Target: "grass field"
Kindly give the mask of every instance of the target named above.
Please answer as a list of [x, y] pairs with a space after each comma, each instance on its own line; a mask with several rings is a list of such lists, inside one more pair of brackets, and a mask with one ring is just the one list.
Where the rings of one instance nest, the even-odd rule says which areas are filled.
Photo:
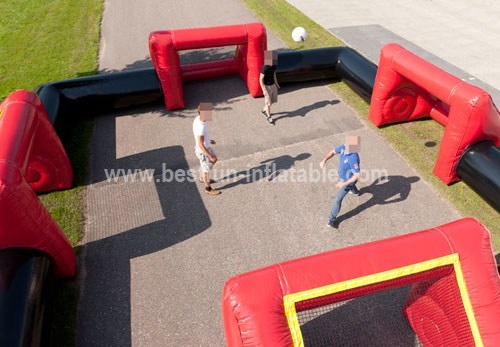
[[[13, 1], [0, 1], [0, 81], [0, 101], [6, 98], [9, 93], [19, 89], [33, 90], [37, 85], [53, 81], [82, 76], [95, 74], [97, 70], [97, 59], [99, 40], [100, 23], [103, 5], [103, 0], [17, 0]], [[41, 195], [41, 201], [65, 232], [75, 248], [81, 239], [83, 226], [83, 194], [87, 164], [88, 144], [92, 128], [92, 121], [82, 121], [61, 137], [72, 163], [75, 177], [73, 189]], [[78, 286], [72, 281], [62, 281], [56, 284], [54, 300], [53, 325], [51, 332], [51, 346], [74, 346], [78, 291]]]
[[[418, 173], [423, 179], [432, 184], [436, 191], [447, 200], [464, 216], [475, 217], [485, 225], [491, 231], [493, 244], [496, 252], [500, 251], [500, 215], [478, 195], [462, 182], [447, 186], [431, 173], [437, 156], [444, 128], [433, 120], [424, 120], [415, 122], [394, 125], [377, 129]], [[284, 0], [243, 0], [253, 12], [272, 32], [293, 49], [303, 49], [344, 45], [345, 44]], [[330, 85], [333, 91], [339, 95], [343, 101], [356, 111], [365, 121], [371, 127], [375, 128], [368, 119], [369, 104], [365, 102], [345, 84], [338, 82]], [[293, 27], [301, 26], [307, 29], [308, 35], [306, 42], [302, 43], [297, 43], [292, 40], [291, 35]]]

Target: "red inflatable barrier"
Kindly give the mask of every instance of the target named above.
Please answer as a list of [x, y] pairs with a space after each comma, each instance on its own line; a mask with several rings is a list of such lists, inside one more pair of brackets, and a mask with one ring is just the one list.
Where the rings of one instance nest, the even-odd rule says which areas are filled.
[[0, 106], [0, 138], [2, 142], [0, 149], [0, 249], [13, 248], [32, 248], [48, 253], [54, 260], [56, 267], [56, 276], [73, 276], [75, 269], [75, 255], [71, 245], [61, 229], [42, 205], [34, 191], [38, 192], [69, 188], [72, 181], [72, 172], [69, 160], [39, 98], [35, 93], [20, 90], [11, 94]]
[[[248, 24], [204, 28], [187, 29], [151, 32], [149, 39], [149, 46], [152, 61], [161, 83], [165, 99], [165, 105], [168, 110], [184, 108], [182, 81], [201, 79], [221, 76], [235, 73], [239, 73], [247, 85], [250, 94], [255, 97], [262, 95], [259, 80], [260, 70], [264, 62], [264, 52], [267, 48], [267, 41], [266, 30], [262, 23], [250, 23]], [[225, 46], [236, 45], [237, 47], [234, 58], [218, 61], [192, 64], [181, 66], [178, 51], [192, 49], [196, 49]]]
[[489, 94], [477, 87], [473, 86], [442, 70], [396, 44], [387, 44], [382, 49], [370, 105], [369, 117], [376, 126], [398, 122], [402, 122], [429, 116], [446, 127], [433, 173], [447, 184], [460, 179], [455, 172], [458, 161], [465, 150], [472, 145], [480, 141], [489, 139], [500, 146], [500, 115]]
[[[223, 321], [228, 346], [304, 346], [304, 338], [299, 322], [298, 313], [389, 289], [412, 285], [408, 298], [402, 309], [413, 329], [421, 341], [430, 346], [500, 346], [500, 280], [491, 245], [489, 231], [474, 219], [462, 219], [445, 225], [419, 232], [285, 262], [234, 277], [227, 281], [222, 298]], [[336, 329], [335, 325], [328, 328], [321, 324], [321, 329]], [[363, 329], [358, 327], [355, 334], [363, 334]]]

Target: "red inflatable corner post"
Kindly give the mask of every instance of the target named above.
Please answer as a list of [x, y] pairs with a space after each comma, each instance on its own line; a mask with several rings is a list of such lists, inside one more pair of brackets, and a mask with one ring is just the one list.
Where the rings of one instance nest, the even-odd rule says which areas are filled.
[[13, 248], [33, 248], [46, 253], [54, 260], [56, 277], [73, 277], [75, 270], [75, 255], [71, 245], [61, 229], [43, 206], [34, 191], [38, 192], [69, 188], [72, 182], [72, 172], [69, 160], [38, 96], [34, 93], [23, 90], [19, 90], [9, 95], [0, 106], [0, 190], [0, 249]]
[[[303, 346], [308, 337], [317, 341], [325, 331], [339, 329], [337, 325], [326, 326], [329, 317], [336, 317], [342, 321], [342, 313], [349, 315], [344, 306], [332, 305], [387, 290], [412, 285], [405, 303], [385, 303], [398, 306], [418, 337], [427, 346], [463, 347], [468, 346], [500, 347], [500, 280], [491, 244], [489, 231], [474, 219], [463, 219], [423, 231], [289, 261], [236, 276], [227, 281], [222, 296], [222, 315], [228, 347], [245, 346], [271, 346], [275, 347]], [[347, 338], [345, 332], [334, 332], [335, 337]], [[320, 340], [321, 345], [333, 345], [331, 340]], [[311, 324], [316, 318], [320, 321], [315, 331]], [[355, 334], [364, 334], [358, 325]], [[384, 328], [394, 329], [393, 325]], [[300, 317], [307, 317], [302, 322]]]
[[463, 152], [472, 145], [483, 140], [492, 140], [496, 145], [500, 145], [500, 115], [489, 94], [480, 88], [471, 85], [446, 72], [408, 51], [401, 46], [393, 43], [385, 45], [382, 49], [370, 105], [369, 117], [376, 126], [393, 123], [409, 121], [420, 118], [430, 116], [445, 127], [444, 133], [437, 160], [433, 172], [437, 176], [445, 183], [449, 184], [460, 179], [455, 172], [456, 166]]
[[[263, 95], [259, 82], [260, 70], [264, 62], [264, 52], [267, 48], [267, 39], [265, 27], [262, 23], [250, 23], [246, 24], [222, 26], [205, 28], [184, 29], [152, 32], [149, 37], [149, 47], [152, 61], [158, 76], [160, 80], [165, 99], [166, 110], [171, 110], [184, 108], [182, 80], [186, 81], [200, 79], [216, 77], [235, 73], [239, 73], [247, 85], [250, 94], [255, 97]], [[224, 46], [237, 45], [234, 58], [224, 60], [190, 64], [181, 66], [178, 51]]]

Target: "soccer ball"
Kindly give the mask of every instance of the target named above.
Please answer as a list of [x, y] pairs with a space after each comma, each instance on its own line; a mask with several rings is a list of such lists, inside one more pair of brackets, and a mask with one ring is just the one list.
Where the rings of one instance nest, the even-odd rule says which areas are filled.
[[295, 42], [303, 42], [305, 41], [307, 37], [307, 33], [305, 29], [302, 27], [296, 27], [292, 32], [292, 37]]

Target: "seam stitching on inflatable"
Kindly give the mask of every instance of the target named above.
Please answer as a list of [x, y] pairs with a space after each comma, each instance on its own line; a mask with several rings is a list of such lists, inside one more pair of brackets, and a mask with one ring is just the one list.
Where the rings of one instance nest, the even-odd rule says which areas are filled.
[[444, 231], [439, 228], [440, 227], [436, 227], [432, 229], [436, 230], [440, 235], [444, 236], [443, 237], [446, 241], [450, 249], [451, 254], [452, 253], [455, 253], [455, 248], [451, 241], [448, 237], [444, 232]]
[[289, 289], [289, 287], [284, 270], [281, 264], [277, 264], [275, 267], [275, 270], [277, 274], [279, 282], [282, 292], [282, 296], [287, 295], [288, 295]]
[[172, 47], [173, 46], [175, 51], [178, 53], [178, 48], [177, 50], [176, 44], [175, 31], [171, 31], [166, 34], [169, 35], [170, 35], [172, 43]]

